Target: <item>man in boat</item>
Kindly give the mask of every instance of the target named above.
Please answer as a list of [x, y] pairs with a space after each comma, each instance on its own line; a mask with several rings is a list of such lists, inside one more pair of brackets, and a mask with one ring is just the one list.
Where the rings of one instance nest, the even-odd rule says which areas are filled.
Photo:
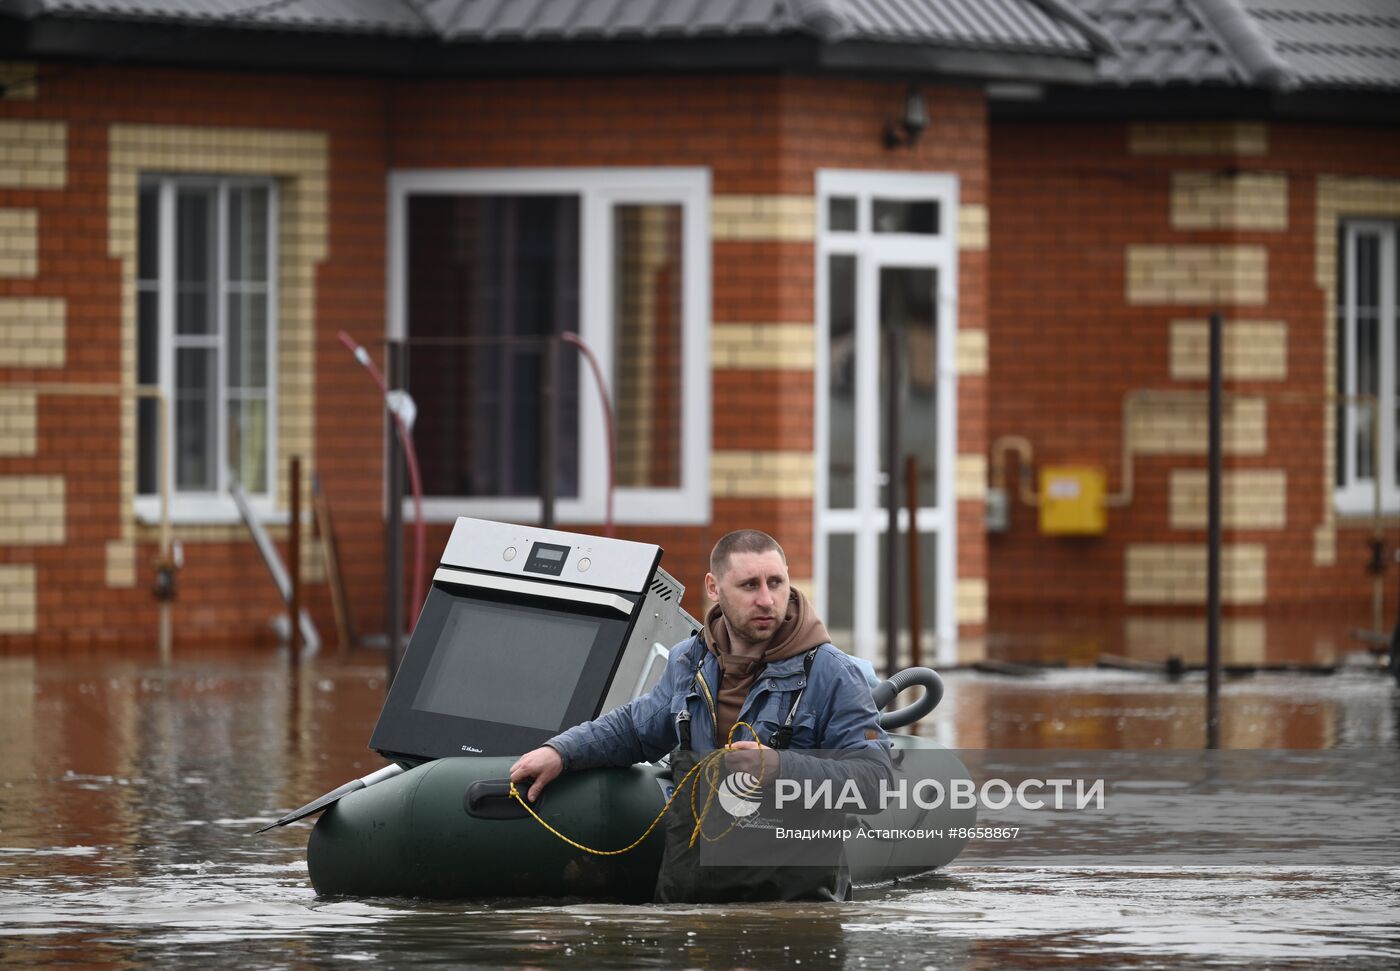
[[[890, 778], [889, 739], [880, 727], [866, 676], [854, 660], [832, 645], [826, 629], [803, 594], [790, 586], [785, 553], [769, 534], [745, 528], [722, 537], [712, 551], [704, 586], [714, 604], [699, 635], [673, 646], [665, 673], [651, 692], [596, 719], [569, 729], [521, 757], [510, 769], [511, 782], [531, 781], [526, 796], [532, 802], [563, 771], [655, 761], [670, 751], [674, 778], [678, 785], [696, 761], [728, 743], [724, 772], [749, 774], [771, 783], [778, 776], [832, 781], [837, 792], [853, 782], [873, 812], [881, 781]], [[708, 902], [786, 899], [849, 899], [850, 885], [840, 838], [816, 842], [800, 865], [708, 866], [700, 858], [689, 792], [674, 801], [666, 823], [666, 848], [656, 890], [658, 902]], [[845, 820], [844, 810], [825, 819]]]

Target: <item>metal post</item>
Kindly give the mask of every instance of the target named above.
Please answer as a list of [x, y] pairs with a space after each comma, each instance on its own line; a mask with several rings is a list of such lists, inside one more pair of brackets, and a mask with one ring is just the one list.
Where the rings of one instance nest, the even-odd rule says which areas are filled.
[[558, 375], [558, 341], [551, 340], [542, 345], [542, 370], [541, 411], [539, 425], [540, 448], [539, 461], [539, 482], [541, 505], [541, 525], [545, 528], [553, 528], [555, 521], [555, 480], [557, 437], [556, 403]]
[[899, 333], [892, 327], [886, 331], [886, 352], [888, 393], [887, 402], [887, 448], [885, 477], [887, 485], [887, 523], [884, 578], [886, 614], [886, 678], [897, 672], [898, 602], [898, 585], [897, 578], [899, 486], [897, 470], [899, 455]]
[[288, 554], [290, 579], [289, 616], [289, 646], [293, 668], [298, 665], [302, 641], [300, 625], [301, 603], [301, 469], [299, 456], [293, 456], [290, 461], [290, 514]]
[[1221, 665], [1220, 629], [1221, 625], [1221, 560], [1222, 526], [1221, 491], [1222, 473], [1222, 406], [1223, 390], [1222, 335], [1223, 325], [1220, 313], [1210, 315], [1209, 328], [1208, 482], [1207, 637], [1207, 677], [1206, 744], [1211, 750], [1220, 748], [1220, 725], [1219, 696]]
[[[387, 498], [385, 546], [386, 570], [385, 597], [385, 624], [387, 639], [387, 665], [390, 685], [397, 670], [402, 650], [403, 616], [403, 450], [387, 407], [385, 414], [386, 440], [386, 476]], [[386, 383], [390, 390], [403, 388], [404, 350], [401, 342], [390, 340], [386, 346]]]
[[909, 666], [922, 666], [920, 638], [922, 631], [921, 600], [921, 569], [917, 523], [917, 511], [919, 503], [919, 474], [917, 457], [912, 454], [905, 457], [905, 500], [907, 519], [907, 568], [908, 578], [910, 651]]

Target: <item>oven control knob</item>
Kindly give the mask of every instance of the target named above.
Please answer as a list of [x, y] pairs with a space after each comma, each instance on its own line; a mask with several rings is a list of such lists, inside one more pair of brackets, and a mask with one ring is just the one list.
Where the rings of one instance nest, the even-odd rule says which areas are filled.
[[591, 566], [591, 559], [587, 557], [582, 557], [577, 563], [577, 567], [580, 572], [586, 572]]
[[503, 559], [508, 562], [513, 561], [517, 555], [517, 551], [515, 547], [507, 547], [503, 553]]

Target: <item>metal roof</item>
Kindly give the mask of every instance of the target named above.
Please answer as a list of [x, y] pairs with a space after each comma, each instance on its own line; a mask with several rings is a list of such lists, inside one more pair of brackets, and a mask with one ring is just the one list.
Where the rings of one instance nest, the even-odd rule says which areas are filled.
[[1099, 62], [1099, 78], [1113, 84], [1156, 84], [1242, 83], [1248, 78], [1229, 52], [1207, 28], [1186, 0], [1071, 0], [1077, 7], [1105, 29], [1119, 44], [1121, 53], [1101, 58]]
[[1293, 0], [1239, 0], [1252, 22], [1272, 46], [1298, 84], [1308, 87], [1349, 88], [1400, 88], [1400, 0]]
[[403, 0], [8, 0], [0, 3], [0, 11], [28, 18], [55, 17], [162, 22], [179, 22], [200, 26], [238, 26], [301, 30], [431, 35], [436, 31], [417, 9], [421, 5]]
[[1099, 79], [1114, 85], [1224, 85], [1274, 89], [1400, 89], [1400, 0], [1070, 0], [1117, 40], [1122, 52], [1099, 59]]
[[677, 38], [809, 35], [828, 42], [866, 41], [1089, 58], [1102, 43], [1092, 25], [1081, 22], [1066, 0], [261, 0], [0, 0], [0, 11], [28, 18], [56, 17], [180, 22], [205, 26], [258, 27], [311, 31], [422, 35], [452, 42], [633, 40]]

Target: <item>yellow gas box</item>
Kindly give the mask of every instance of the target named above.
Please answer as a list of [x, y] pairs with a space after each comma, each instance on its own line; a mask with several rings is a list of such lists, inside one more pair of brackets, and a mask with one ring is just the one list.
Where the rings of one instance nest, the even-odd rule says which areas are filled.
[[1046, 466], [1041, 469], [1039, 491], [1039, 521], [1041, 533], [1047, 535], [1102, 535], [1106, 529], [1106, 510], [1104, 501], [1106, 488], [1106, 472], [1103, 468], [1084, 466]]

